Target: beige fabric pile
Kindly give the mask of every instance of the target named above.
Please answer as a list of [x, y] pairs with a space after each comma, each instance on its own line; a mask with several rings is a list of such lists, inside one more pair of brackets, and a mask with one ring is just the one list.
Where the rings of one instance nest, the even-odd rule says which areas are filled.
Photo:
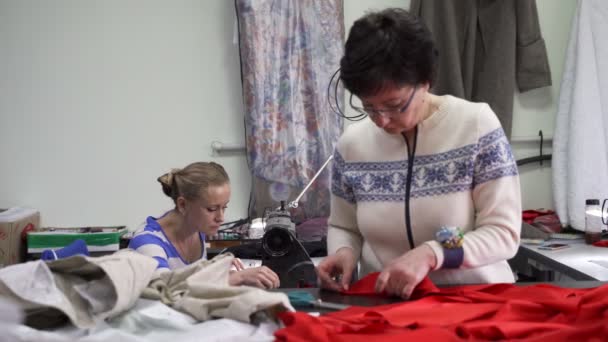
[[222, 255], [209, 261], [202, 260], [177, 271], [157, 272], [157, 263], [154, 259], [129, 250], [123, 250], [108, 256], [98, 257], [75, 256], [50, 262], [33, 261], [0, 269], [0, 296], [15, 300], [24, 310], [27, 315], [51, 316], [64, 314], [77, 328], [93, 328], [98, 321], [113, 317], [130, 309], [140, 296], [150, 299], [156, 299], [201, 321], [218, 317], [250, 322], [255, 313], [262, 313], [271, 318], [276, 318], [276, 313], [287, 310], [293, 310], [285, 294], [265, 291], [260, 289], [242, 286], [237, 287], [227, 285], [232, 255]]

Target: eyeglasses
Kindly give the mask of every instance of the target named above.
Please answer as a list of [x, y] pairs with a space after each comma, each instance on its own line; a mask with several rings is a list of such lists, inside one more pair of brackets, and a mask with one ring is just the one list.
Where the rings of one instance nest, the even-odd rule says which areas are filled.
[[378, 110], [370, 108], [366, 108], [358, 107], [353, 105], [352, 100], [353, 95], [351, 94], [349, 102], [350, 105], [354, 110], [363, 115], [367, 115], [373, 118], [383, 117], [384, 118], [392, 118], [401, 114], [405, 112], [410, 105], [414, 97], [417, 90], [417, 85], [412, 92], [408, 99], [404, 105], [400, 107], [390, 108], [382, 110]]

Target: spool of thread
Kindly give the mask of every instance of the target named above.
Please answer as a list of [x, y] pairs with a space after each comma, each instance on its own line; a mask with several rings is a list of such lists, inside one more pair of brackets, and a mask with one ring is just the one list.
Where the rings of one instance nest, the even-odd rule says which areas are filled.
[[248, 235], [249, 239], [260, 239], [263, 237], [264, 233], [264, 227], [265, 229], [264, 223], [261, 218], [257, 218], [255, 219], [254, 219], [249, 227], [248, 231]]
[[52, 249], [44, 250], [41, 255], [41, 260], [47, 261], [60, 259], [68, 257], [75, 255], [82, 255], [89, 256], [88, 248], [85, 241], [81, 239], [77, 239], [68, 245], [62, 248], [54, 250]]

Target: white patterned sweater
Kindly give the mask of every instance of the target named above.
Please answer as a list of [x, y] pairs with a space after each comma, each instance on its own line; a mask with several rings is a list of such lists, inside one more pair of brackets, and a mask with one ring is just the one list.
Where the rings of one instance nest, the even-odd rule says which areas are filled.
[[[470, 102], [451, 96], [442, 96], [438, 110], [418, 125], [413, 157], [408, 157], [407, 143], [402, 135], [391, 135], [379, 128], [369, 119], [350, 125], [337, 143], [332, 169], [332, 192], [328, 234], [328, 253], [333, 253], [342, 247], [351, 247], [360, 258], [361, 275], [382, 270], [383, 266], [416, 246], [427, 244], [434, 250], [438, 265], [429, 275], [436, 284], [458, 284], [514, 282], [514, 277], [506, 260], [514, 256], [519, 246], [521, 223], [521, 203], [518, 170], [507, 139], [496, 116], [487, 104]], [[464, 261], [459, 269], [440, 269], [443, 262], [443, 248], [434, 239], [435, 233], [440, 226], [459, 226], [464, 232]]]

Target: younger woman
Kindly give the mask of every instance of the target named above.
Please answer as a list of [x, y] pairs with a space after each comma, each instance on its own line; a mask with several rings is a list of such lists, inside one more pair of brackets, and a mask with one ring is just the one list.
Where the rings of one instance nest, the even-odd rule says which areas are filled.
[[[173, 200], [176, 207], [159, 218], [151, 217], [147, 218], [145, 227], [136, 232], [130, 243], [129, 247], [141, 253], [155, 258], [159, 264], [158, 268], [173, 269], [180, 268], [201, 259], [206, 259], [205, 240], [205, 235], [215, 235], [224, 221], [224, 214], [230, 198], [230, 188], [229, 177], [221, 165], [211, 162], [195, 162], [182, 169], [175, 169], [157, 178], [162, 186], [163, 192]], [[229, 280], [230, 285], [246, 285], [269, 289], [279, 287], [279, 278], [274, 272], [265, 266], [247, 269], [243, 269], [242, 264], [235, 262], [237, 271], [231, 272]]]

